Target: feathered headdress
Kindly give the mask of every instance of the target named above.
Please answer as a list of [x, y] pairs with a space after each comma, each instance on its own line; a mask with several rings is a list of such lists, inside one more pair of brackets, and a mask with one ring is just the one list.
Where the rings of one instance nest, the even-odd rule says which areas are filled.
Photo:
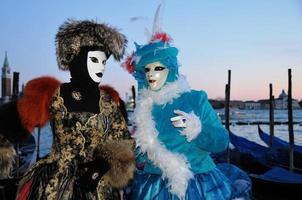
[[[135, 42], [136, 50], [136, 51], [131, 53], [125, 60], [122, 64], [122, 67], [128, 71], [131, 75], [135, 70], [135, 65], [138, 65], [139, 61], [146, 59], [142, 56], [146, 56], [149, 53], [153, 53], [153, 56], [154, 57], [158, 56], [160, 54], [160, 50], [167, 53], [168, 48], [173, 48], [174, 52], [174, 54], [178, 52], [176, 48], [170, 46], [170, 42], [172, 42], [172, 39], [167, 33], [161, 32], [157, 33], [155, 33], [150, 40], [148, 44], [144, 45], [139, 45]], [[146, 61], [150, 63], [151, 60]], [[156, 58], [153, 59], [159, 59], [160, 57]], [[148, 56], [151, 57], [152, 57], [152, 56]], [[142, 65], [141, 63], [140, 66]]]
[[177, 61], [178, 49], [172, 46], [171, 44], [173, 40], [168, 34], [161, 30], [160, 21], [160, 5], [156, 12], [153, 23], [153, 28], [151, 36], [148, 40], [147, 44], [143, 45], [138, 45], [140, 44], [135, 43], [136, 50], [130, 54], [122, 64], [122, 67], [128, 71], [129, 73], [133, 75], [138, 82], [138, 86], [139, 90], [144, 87], [146, 87], [145, 74], [144, 70], [146, 65], [155, 62], [160, 62], [164, 65], [170, 70], [168, 75], [167, 82], [172, 82], [176, 80], [178, 75], [178, 65]]

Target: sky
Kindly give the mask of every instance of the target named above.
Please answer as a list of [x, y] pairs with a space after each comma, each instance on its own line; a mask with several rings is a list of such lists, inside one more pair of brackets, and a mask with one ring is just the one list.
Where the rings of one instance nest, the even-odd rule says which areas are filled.
[[[54, 76], [63, 81], [69, 81], [70, 75], [58, 69], [56, 60], [54, 38], [59, 26], [69, 18], [82, 20], [91, 19], [107, 23], [119, 29], [129, 40], [127, 52], [131, 53], [134, 48], [134, 42], [145, 44], [148, 39], [145, 34], [146, 29], [152, 29], [153, 18], [158, 4], [163, 3], [164, 7], [162, 14], [162, 29], [173, 38], [174, 44], [179, 50], [180, 73], [186, 76], [192, 88], [198, 90], [205, 90], [211, 99], [224, 98], [225, 88], [227, 81], [227, 71], [232, 69], [231, 100], [249, 100], [266, 99], [269, 95], [269, 83], [273, 83], [274, 95], [278, 96], [283, 88], [287, 91], [288, 86], [287, 73], [288, 68], [292, 68], [293, 80], [293, 98], [302, 99], [302, 0], [216, 0], [184, 0], [106, 0], [53, 0], [49, 1], [33, 0], [20, 1], [16, 0], [0, 0], [0, 66], [2, 67], [6, 50], [11, 70], [20, 72], [20, 83], [25, 83], [29, 80], [39, 76], [46, 75]], [[110, 84], [125, 98], [126, 93], [130, 93], [131, 84], [136, 86], [136, 82], [131, 75], [121, 68], [119, 63], [110, 58], [107, 65], [102, 84]]]

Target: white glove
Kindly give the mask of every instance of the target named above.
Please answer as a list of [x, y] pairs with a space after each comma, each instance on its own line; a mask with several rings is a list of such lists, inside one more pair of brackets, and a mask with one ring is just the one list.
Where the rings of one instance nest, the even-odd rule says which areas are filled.
[[185, 128], [187, 124], [187, 116], [188, 114], [182, 111], [178, 110], [174, 110], [174, 113], [178, 115], [179, 116], [174, 117], [170, 119], [174, 127], [181, 128]]
[[184, 129], [180, 131], [181, 133], [181, 135], [186, 136], [188, 142], [190, 142], [198, 136], [202, 129], [202, 125], [200, 120], [198, 116], [195, 115], [193, 111], [191, 113], [187, 113], [180, 110], [174, 110], [174, 113], [179, 115], [170, 119], [174, 127], [178, 128], [182, 128]]

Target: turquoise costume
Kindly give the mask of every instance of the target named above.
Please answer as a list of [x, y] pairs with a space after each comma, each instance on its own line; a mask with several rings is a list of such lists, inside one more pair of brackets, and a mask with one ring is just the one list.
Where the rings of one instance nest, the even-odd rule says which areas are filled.
[[[185, 92], [179, 97], [175, 99], [170, 103], [162, 105], [153, 105], [152, 115], [155, 120], [156, 128], [159, 133], [158, 138], [160, 141], [168, 150], [185, 156], [190, 165], [192, 172], [197, 173], [202, 173], [207, 172], [213, 169], [215, 165], [208, 152], [219, 152], [225, 150], [229, 141], [227, 132], [222, 126], [220, 121], [216, 113], [212, 108], [208, 101], [206, 93], [202, 91], [195, 91], [193, 90], [189, 92]], [[177, 129], [171, 124], [170, 119], [176, 109], [189, 113], [193, 111], [199, 117], [202, 122], [202, 130], [198, 137], [189, 143], [185, 137], [179, 134], [179, 130]], [[144, 171], [148, 173], [155, 173], [160, 174], [160, 169], [152, 164], [145, 154], [139, 154], [138, 159], [145, 162], [145, 167]]]
[[[136, 45], [136, 51], [128, 61], [127, 66], [128, 71], [132, 72], [138, 82], [139, 94], [139, 99], [137, 103], [137, 107], [134, 113], [134, 121], [136, 128], [136, 132], [132, 135], [135, 138], [137, 147], [136, 152], [138, 169], [133, 182], [129, 198], [135, 200], [152, 199], [167, 200], [190, 199], [223, 200], [231, 199], [237, 197], [244, 197], [248, 198], [250, 190], [250, 183], [246, 175], [245, 187], [241, 187], [240, 191], [235, 188], [233, 182], [235, 181], [227, 178], [222, 171], [218, 169], [210, 156], [210, 152], [219, 152], [225, 150], [229, 142], [227, 130], [223, 127], [216, 113], [208, 101], [207, 94], [203, 91], [199, 91], [191, 90], [187, 82], [184, 77], [178, 74], [177, 54], [178, 50], [170, 45], [169, 40], [165, 40], [155, 35], [149, 43], [143, 46]], [[144, 71], [145, 65], [155, 62], [160, 62], [170, 70], [165, 84], [161, 89], [154, 91], [148, 89], [148, 84], [146, 80]], [[171, 123], [170, 118], [175, 117], [174, 110], [180, 110], [193, 117], [187, 119], [193, 121], [185, 128], [175, 128]], [[239, 173], [244, 173], [234, 166], [234, 172]], [[190, 131], [195, 134], [190, 140], [188, 139], [191, 135]], [[167, 35], [161, 33], [166, 39]]]

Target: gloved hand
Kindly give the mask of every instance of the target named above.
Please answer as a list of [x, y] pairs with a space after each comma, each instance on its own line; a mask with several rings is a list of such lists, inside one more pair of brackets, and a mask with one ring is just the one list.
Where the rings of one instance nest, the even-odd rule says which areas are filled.
[[110, 168], [109, 164], [108, 163], [105, 159], [99, 157], [95, 160], [87, 163], [79, 164], [80, 172], [78, 183], [81, 188], [88, 192], [90, 191], [91, 192], [95, 190], [98, 184], [98, 183], [102, 177]]
[[182, 133], [180, 134], [186, 137], [188, 142], [190, 142], [198, 136], [202, 129], [202, 125], [201, 121], [199, 117], [195, 115], [193, 111], [191, 113], [187, 113], [180, 110], [174, 110], [174, 113], [178, 115], [179, 116], [173, 117], [170, 120], [174, 127], [179, 128], [183, 128], [180, 132]]
[[174, 110], [174, 113], [178, 115], [179, 116], [173, 117], [170, 119], [174, 127], [181, 128], [185, 128], [187, 125], [188, 114], [182, 111], [178, 110]]

